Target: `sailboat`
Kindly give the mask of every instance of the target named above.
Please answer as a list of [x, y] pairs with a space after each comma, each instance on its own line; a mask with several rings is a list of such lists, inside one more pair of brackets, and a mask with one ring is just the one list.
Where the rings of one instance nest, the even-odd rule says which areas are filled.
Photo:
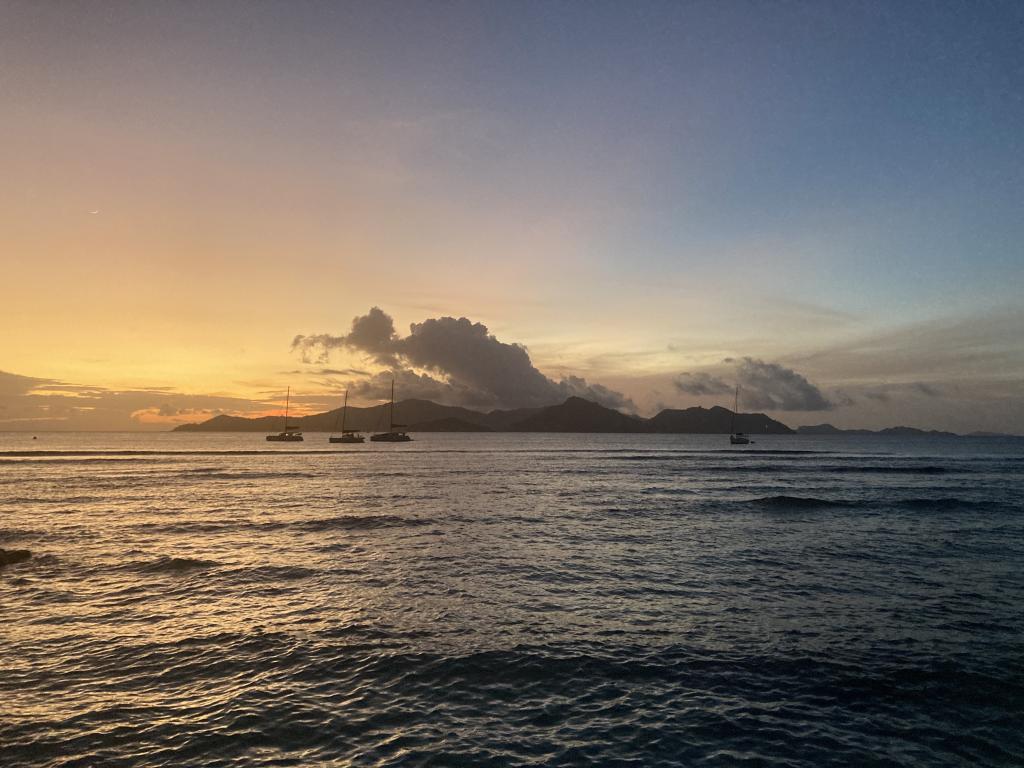
[[387, 432], [371, 435], [370, 439], [374, 442], [402, 442], [411, 441], [412, 438], [404, 431], [396, 429], [405, 425], [394, 423], [394, 379], [392, 379], [391, 397], [388, 409], [389, 431]]
[[[347, 407], [348, 391], [346, 388], [344, 399], [343, 409], [340, 416], [341, 420], [341, 437], [333, 435], [329, 437], [329, 443], [363, 443], [365, 439], [362, 435], [358, 434], [358, 430], [345, 429], [345, 421], [347, 414]], [[335, 425], [337, 429], [337, 418]]]
[[738, 410], [739, 385], [737, 383], [734, 406], [731, 422], [730, 433], [730, 444], [737, 445], [744, 445], [752, 442], [744, 433], [736, 431], [735, 426], [736, 417]]
[[288, 418], [290, 402], [290, 386], [286, 395], [286, 405], [284, 421], [284, 430], [279, 434], [266, 436], [266, 441], [299, 442], [304, 440], [301, 430], [298, 426], [290, 426], [288, 422]]

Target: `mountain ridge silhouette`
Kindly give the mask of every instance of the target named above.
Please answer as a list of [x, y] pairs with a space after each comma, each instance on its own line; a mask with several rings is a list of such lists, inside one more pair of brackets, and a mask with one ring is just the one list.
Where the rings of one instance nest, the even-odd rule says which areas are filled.
[[[459, 431], [618, 433], [661, 433], [728, 434], [734, 429], [752, 434], [794, 434], [794, 429], [761, 413], [734, 415], [729, 409], [718, 406], [711, 408], [666, 409], [651, 418], [630, 415], [574, 395], [562, 403], [545, 407], [504, 410], [477, 411], [459, 406], [449, 406], [422, 399], [409, 399], [394, 403], [394, 421], [405, 425], [409, 431]], [[203, 422], [179, 425], [172, 432], [275, 432], [283, 428], [283, 416], [247, 417], [220, 415]], [[345, 428], [363, 431], [379, 431], [387, 428], [387, 404], [367, 407], [349, 406], [345, 419]], [[289, 422], [307, 432], [328, 432], [340, 430], [341, 408], [318, 414], [290, 418]]]

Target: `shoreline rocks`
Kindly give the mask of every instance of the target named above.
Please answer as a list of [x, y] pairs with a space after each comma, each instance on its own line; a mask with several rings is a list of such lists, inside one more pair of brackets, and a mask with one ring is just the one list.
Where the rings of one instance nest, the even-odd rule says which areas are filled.
[[32, 553], [28, 550], [8, 550], [0, 549], [0, 568], [22, 562], [28, 560], [32, 557]]

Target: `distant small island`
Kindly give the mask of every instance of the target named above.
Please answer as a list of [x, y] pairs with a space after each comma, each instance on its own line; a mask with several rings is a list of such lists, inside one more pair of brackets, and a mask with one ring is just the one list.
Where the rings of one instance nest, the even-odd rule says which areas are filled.
[[951, 432], [935, 430], [925, 430], [903, 426], [892, 427], [879, 430], [857, 429], [841, 429], [827, 423], [813, 426], [801, 426], [796, 429], [797, 434], [806, 435], [871, 435], [904, 437], [911, 436], [920, 436], [957, 437], [961, 435]]
[[[627, 414], [579, 397], [570, 397], [563, 403], [546, 407], [482, 412], [456, 406], [449, 406], [422, 399], [408, 399], [395, 404], [394, 420], [417, 432], [538, 432], [573, 433], [728, 434], [734, 430], [752, 435], [767, 434], [780, 435], [793, 434], [819, 436], [839, 435], [922, 436], [958, 437], [955, 433], [904, 427], [894, 427], [876, 431], [860, 429], [841, 429], [828, 424], [792, 428], [762, 413], [736, 413], [724, 407], [673, 409], [665, 409], [649, 419]], [[271, 432], [281, 429], [281, 416], [269, 416], [254, 418], [220, 415], [203, 422], [180, 425], [173, 429], [177, 432]], [[386, 404], [363, 408], [349, 406], [346, 418], [347, 428], [367, 431], [379, 429], [386, 420]], [[338, 427], [340, 408], [291, 420], [302, 430], [309, 432], [330, 432]], [[971, 436], [1005, 436], [985, 433]]]
[[901, 426], [891, 427], [878, 430], [860, 429], [842, 429], [826, 423], [825, 424], [797, 427], [796, 433], [802, 435], [825, 436], [834, 435], [912, 437], [917, 436], [948, 437], [974, 437], [997, 438], [1012, 438], [1017, 436], [1008, 433], [990, 432], [973, 432], [962, 435], [954, 432], [935, 430], [925, 430], [911, 427]]

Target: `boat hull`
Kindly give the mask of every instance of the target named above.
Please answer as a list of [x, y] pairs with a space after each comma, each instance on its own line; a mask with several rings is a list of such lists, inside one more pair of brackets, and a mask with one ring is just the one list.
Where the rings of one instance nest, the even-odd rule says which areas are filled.
[[289, 434], [281, 434], [279, 435], [270, 435], [266, 436], [266, 441], [279, 442], [303, 442], [304, 440], [303, 435]]
[[365, 439], [361, 437], [342, 436], [344, 437], [329, 437], [329, 443], [354, 444], [364, 443]]

